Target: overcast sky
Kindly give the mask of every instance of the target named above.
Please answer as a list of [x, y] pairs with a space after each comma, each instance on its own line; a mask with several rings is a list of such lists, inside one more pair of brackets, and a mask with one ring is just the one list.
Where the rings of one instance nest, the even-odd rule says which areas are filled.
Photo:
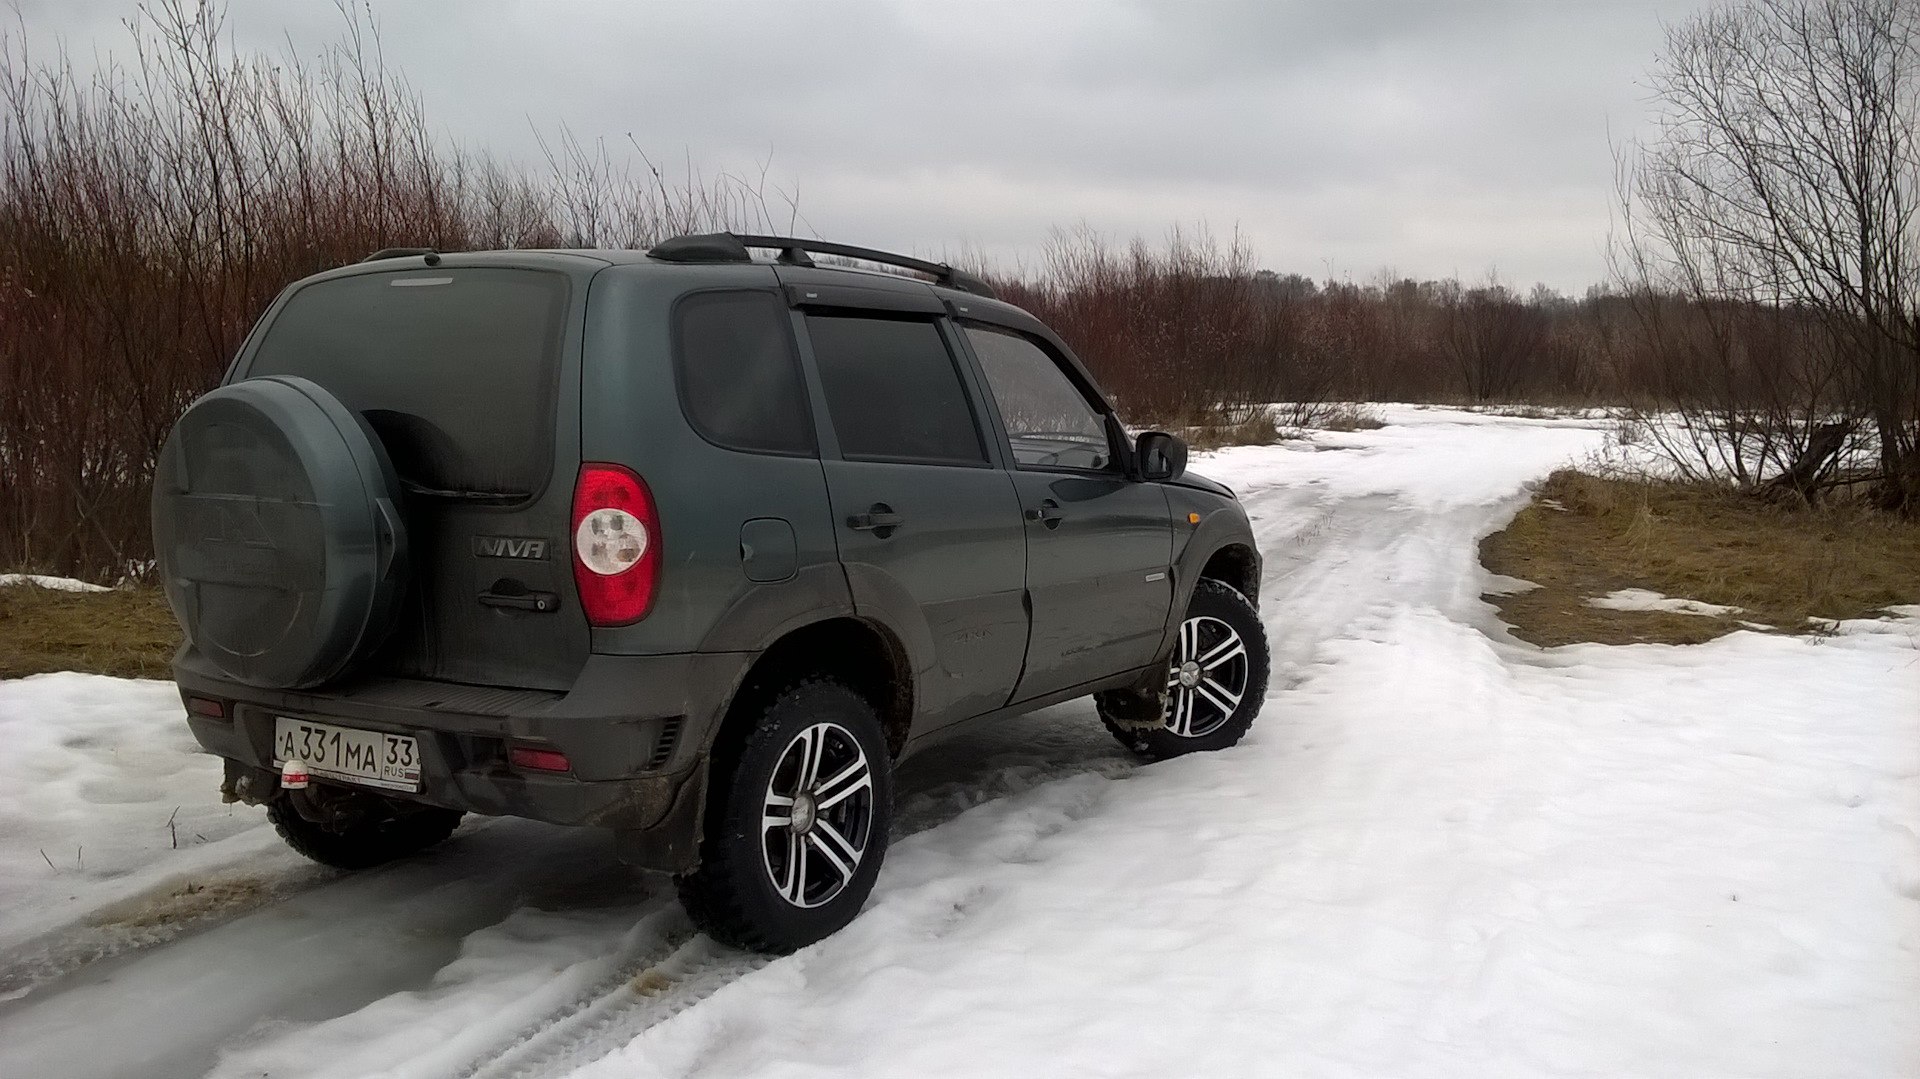
[[[582, 137], [633, 138], [657, 160], [691, 160], [704, 171], [767, 172], [773, 186], [798, 192], [803, 233], [929, 255], [977, 250], [1002, 262], [1034, 258], [1053, 227], [1084, 223], [1116, 239], [1162, 237], [1171, 224], [1206, 222], [1220, 235], [1238, 228], [1267, 268], [1322, 277], [1486, 275], [1577, 291], [1603, 277], [1613, 175], [1611, 145], [1640, 130], [1647, 112], [1643, 79], [1668, 24], [1701, 6], [1701, 0], [1426, 0], [1282, 2], [696, 2], [371, 0], [390, 64], [405, 72], [448, 137], [529, 160], [538, 158], [532, 130], [566, 124]], [[58, 34], [79, 56], [124, 48], [132, 0], [16, 0], [38, 48]], [[241, 47], [317, 51], [341, 26], [330, 5], [312, 0], [235, 0], [227, 21]]]

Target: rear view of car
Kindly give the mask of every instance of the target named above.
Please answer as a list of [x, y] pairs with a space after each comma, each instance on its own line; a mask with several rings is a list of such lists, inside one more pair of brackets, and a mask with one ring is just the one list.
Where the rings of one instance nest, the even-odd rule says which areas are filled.
[[[565, 701], [589, 666], [594, 625], [630, 624], [647, 611], [660, 570], [657, 525], [645, 485], [629, 468], [580, 461], [580, 360], [588, 286], [603, 261], [560, 255], [527, 254], [476, 259], [382, 258], [295, 284], [265, 314], [222, 387], [194, 404], [177, 424], [157, 468], [153, 517], [161, 578], [189, 639], [175, 666], [197, 736], [228, 761], [227, 796], [265, 803], [293, 844], [335, 865], [378, 862], [443, 836], [464, 809], [639, 826], [666, 810], [673, 788], [583, 790], [576, 779], [627, 778], [649, 770], [673, 731], [634, 724], [631, 701]], [[318, 781], [280, 799], [276, 772], [295, 761]]]

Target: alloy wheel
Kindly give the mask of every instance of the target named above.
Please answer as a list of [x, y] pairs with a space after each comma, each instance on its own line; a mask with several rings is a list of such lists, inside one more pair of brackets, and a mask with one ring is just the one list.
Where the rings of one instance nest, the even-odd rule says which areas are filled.
[[1227, 723], [1241, 704], [1248, 685], [1250, 663], [1246, 645], [1240, 634], [1224, 621], [1207, 615], [1187, 618], [1181, 625], [1178, 644], [1170, 663], [1164, 717], [1165, 728], [1181, 738], [1206, 737]]
[[874, 798], [871, 763], [853, 734], [835, 722], [820, 722], [803, 729], [790, 741], [774, 767], [765, 796], [761, 828], [763, 866], [776, 893], [793, 907], [814, 908], [828, 903], [851, 883], [865, 855], [873, 825]]

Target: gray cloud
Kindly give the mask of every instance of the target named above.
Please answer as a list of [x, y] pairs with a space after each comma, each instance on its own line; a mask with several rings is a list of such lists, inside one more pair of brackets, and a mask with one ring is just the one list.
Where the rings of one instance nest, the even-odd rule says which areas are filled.
[[[1508, 280], [1578, 289], [1601, 277], [1612, 180], [1610, 140], [1633, 134], [1645, 116], [1638, 80], [1660, 45], [1661, 23], [1687, 15], [1701, 0], [1615, 0], [1610, 3], [1390, 0], [1374, 3], [888, 3], [462, 3], [374, 0], [389, 62], [405, 72], [450, 137], [529, 160], [539, 154], [532, 130], [566, 123], [581, 137], [633, 138], [655, 158], [752, 173], [770, 159], [773, 182], [798, 189], [805, 218], [821, 235], [936, 254], [970, 248], [1004, 260], [1034, 257], [1052, 226], [1083, 222], [1117, 239], [1206, 220], [1218, 234], [1238, 227], [1268, 267], [1368, 277], [1384, 266], [1412, 276], [1480, 275], [1495, 265]], [[313, 51], [338, 31], [338, 14], [310, 0], [239, 0], [228, 23], [243, 46]], [[30, 35], [62, 34], [78, 54], [123, 47], [129, 5], [108, 0], [29, 0], [22, 13]]]

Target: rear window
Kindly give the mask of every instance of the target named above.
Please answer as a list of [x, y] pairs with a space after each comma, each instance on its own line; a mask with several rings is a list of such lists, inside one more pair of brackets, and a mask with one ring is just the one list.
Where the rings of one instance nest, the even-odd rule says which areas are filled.
[[500, 493], [530, 493], [541, 487], [551, 467], [555, 371], [564, 333], [568, 280], [559, 273], [517, 269], [469, 268], [358, 275], [314, 283], [296, 291], [267, 329], [248, 371], [248, 375], [298, 375], [314, 380], [369, 420], [406, 480], [429, 488]]

